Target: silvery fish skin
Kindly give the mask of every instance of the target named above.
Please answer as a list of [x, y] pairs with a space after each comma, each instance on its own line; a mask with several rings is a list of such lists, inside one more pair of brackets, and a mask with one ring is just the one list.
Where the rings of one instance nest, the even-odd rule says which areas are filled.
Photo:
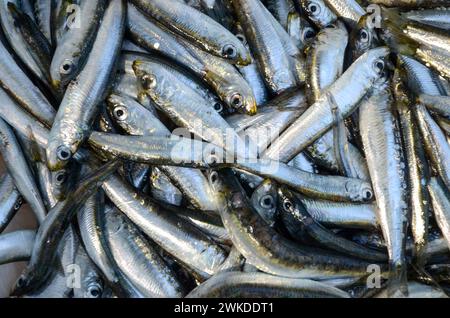
[[47, 144], [49, 131], [47, 127], [35, 118], [33, 117], [16, 103], [11, 98], [4, 90], [0, 88], [0, 103], [1, 117], [12, 127], [19, 133], [23, 136], [29, 136], [29, 130], [31, 130], [37, 143], [40, 147], [45, 148]]
[[0, 184], [0, 234], [3, 232], [22, 205], [23, 200], [15, 185], [11, 175], [6, 173], [1, 177]]
[[[250, 85], [254, 95], [256, 102], [258, 106], [266, 103], [269, 97], [268, 92], [265, 85], [264, 80], [257, 64], [252, 54], [251, 56], [252, 62], [246, 66], [242, 66], [238, 67], [239, 72], [240, 72], [248, 84]], [[239, 23], [236, 26], [236, 37], [245, 45], [248, 50], [250, 50], [243, 30]]]
[[292, 160], [288, 163], [288, 165], [300, 170], [307, 172], [313, 173], [317, 172], [316, 166], [315, 165], [307, 155], [303, 153], [300, 153]]
[[44, 84], [46, 81], [46, 76], [42, 72], [29, 51], [26, 43], [21, 34], [19, 30], [14, 24], [14, 19], [10, 12], [8, 8], [8, 3], [13, 3], [17, 8], [21, 8], [21, 1], [17, 0], [2, 0], [0, 4], [0, 9], [1, 25], [5, 35], [8, 40], [9, 44], [13, 47], [14, 51], [20, 58], [22, 62], [26, 65], [28, 69], [32, 71], [35, 76], [40, 79]]
[[[217, 145], [228, 151], [235, 152], [239, 156], [244, 158], [247, 157], [244, 144], [240, 137], [232, 130], [224, 119], [214, 110], [207, 106], [207, 101], [195, 91], [177, 78], [176, 74], [168, 66], [153, 62], [146, 61], [144, 64], [139, 60], [134, 62], [133, 68], [143, 84], [144, 88], [151, 99], [158, 105], [159, 109], [168, 115], [174, 123], [181, 127], [183, 127], [205, 140]], [[234, 140], [236, 147], [230, 147], [228, 140]], [[180, 92], [180, 94], [174, 94], [174, 92]]]
[[426, 248], [428, 241], [429, 196], [426, 188], [430, 174], [427, 161], [421, 139], [418, 125], [408, 97], [405, 92], [403, 84], [399, 75], [395, 73], [392, 82], [396, 105], [399, 116], [399, 121], [403, 139], [403, 147], [405, 154], [405, 158], [407, 163], [408, 177], [408, 184], [410, 193], [409, 200], [409, 207], [411, 211], [411, 226], [415, 247], [415, 258], [419, 266], [424, 266], [426, 261], [424, 257]]
[[[307, 50], [307, 67], [308, 71], [307, 86], [311, 91], [309, 99], [312, 105], [321, 97], [322, 93], [342, 75], [344, 64], [344, 57], [348, 39], [348, 35], [343, 23], [339, 22], [334, 24], [329, 25], [319, 33], [312, 45]], [[339, 167], [338, 155], [336, 156], [338, 150], [333, 141], [336, 137], [333, 131], [329, 131], [321, 138], [308, 148], [308, 154], [317, 162], [319, 162], [327, 168], [333, 170]], [[367, 181], [368, 177], [367, 169], [357, 149], [351, 145], [347, 143], [346, 150], [346, 158], [351, 162], [355, 173], [354, 177], [358, 177]]]
[[237, 68], [232, 65], [225, 60], [210, 54], [208, 54], [192, 45], [182, 39], [179, 39], [180, 43], [187, 47], [191, 52], [202, 64], [203, 68], [199, 76], [211, 87], [230, 110], [236, 110], [239, 112], [251, 115], [255, 114], [257, 111], [257, 104], [252, 89], [239, 72]]
[[67, 286], [67, 279], [61, 271], [57, 271], [45, 285], [45, 286], [36, 291], [31, 292], [20, 297], [25, 298], [51, 298], [49, 299], [58, 298], [69, 298], [73, 290]]
[[45, 35], [41, 33], [35, 22], [19, 8], [18, 9], [11, 1], [8, 5], [8, 9], [14, 20], [15, 25], [22, 35], [24, 41], [27, 46], [29, 51], [40, 70], [45, 77], [46, 84], [50, 82], [50, 76], [49, 71], [53, 50]]
[[[416, 282], [409, 282], [408, 287], [409, 293], [408, 298], [434, 298], [432, 299], [441, 298], [448, 298], [448, 296], [440, 289], [436, 287]], [[389, 297], [385, 290], [380, 293], [374, 296], [374, 298], [385, 298]], [[404, 297], [399, 297], [402, 298]]]
[[[297, 56], [291, 56], [291, 52], [286, 49], [282, 37], [279, 35], [277, 27], [283, 29], [275, 19], [275, 23], [270, 19], [274, 19], [270, 12], [257, 0], [248, 1], [234, 0], [233, 4], [240, 23], [246, 34], [246, 38], [258, 64], [264, 79], [267, 87], [272, 94], [278, 94], [287, 89], [297, 86], [297, 78], [293, 71], [293, 64]], [[285, 34], [290, 39], [289, 35]]]
[[[166, 60], [157, 57], [153, 57], [148, 55], [136, 54], [124, 54], [123, 59], [125, 59], [127, 64], [129, 63], [133, 65], [135, 61], [139, 61], [140, 65], [139, 67], [144, 70], [151, 70], [152, 63], [157, 63], [163, 66], [167, 65], [167, 70], [177, 77], [181, 81], [202, 96], [211, 108], [215, 110], [216, 112], [221, 113], [224, 111], [224, 107], [219, 99], [215, 93], [201, 81], [197, 78], [193, 76], [188, 72], [174, 64]], [[144, 93], [146, 88], [143, 87], [143, 83], [139, 83], [140, 88]]]
[[359, 19], [366, 13], [356, 0], [324, 0], [325, 3], [338, 17], [343, 19], [349, 26], [353, 26], [358, 23]]
[[13, 58], [1, 42], [0, 44], [0, 54], [2, 57], [0, 63], [0, 84], [4, 90], [10, 94], [23, 108], [47, 126], [51, 127], [56, 112], [42, 92], [32, 82], [15, 62]]
[[374, 48], [379, 45], [379, 41], [376, 29], [373, 24], [372, 18], [372, 14], [367, 14], [362, 16], [355, 27], [350, 34], [350, 45], [352, 62], [360, 56], [369, 50]]
[[128, 2], [128, 7], [127, 32], [132, 40], [139, 45], [145, 48], [151, 52], [156, 52], [173, 60], [184, 66], [189, 66], [197, 74], [201, 72], [203, 68], [202, 63], [196, 59], [194, 55], [187, 48], [177, 41], [177, 36], [156, 23], [157, 22], [146, 16], [132, 4]]
[[270, 144], [278, 138], [282, 132], [292, 124], [304, 111], [301, 107], [300, 109], [284, 110], [285, 111], [274, 112], [270, 115], [264, 116], [263, 120], [255, 123], [238, 134], [244, 142], [248, 142], [250, 151], [261, 154], [268, 148]]
[[279, 1], [275, 0], [264, 0], [262, 1], [267, 8], [277, 20], [283, 28], [287, 29], [288, 17], [289, 13], [295, 10], [293, 2], [290, 0], [283, 0]]
[[125, 28], [126, 9], [125, 4], [122, 0], [112, 2], [107, 8], [102, 22], [98, 31], [97, 36], [84, 68], [77, 78], [69, 84], [51, 130], [48, 146], [46, 150], [48, 165], [51, 170], [58, 170], [64, 167], [77, 151], [89, 131], [99, 103], [103, 99], [108, 87], [113, 68], [118, 57]]
[[192, 45], [171, 32], [165, 29], [138, 11], [134, 6], [129, 4], [128, 9], [128, 32], [133, 40], [135, 42], [152, 52], [160, 54], [178, 63], [195, 74], [215, 90], [220, 99], [231, 109], [235, 109], [252, 114], [256, 113], [256, 100], [250, 87], [235, 68], [224, 60], [208, 54]]
[[412, 20], [428, 25], [446, 30], [450, 30], [450, 12], [449, 8], [441, 7], [443, 8], [430, 9], [409, 11], [401, 14], [408, 19]]
[[278, 190], [280, 213], [284, 214], [284, 218], [288, 218], [292, 224], [299, 228], [304, 227], [304, 231], [312, 238], [320, 244], [330, 249], [345, 255], [376, 262], [382, 262], [387, 260], [387, 254], [371, 249], [365, 247], [345, 238], [341, 237], [332, 231], [326, 228], [316, 221], [314, 219], [300, 200], [290, 191], [286, 187], [282, 187]]
[[337, 107], [343, 118], [349, 116], [372, 85], [380, 76], [384, 68], [384, 63], [383, 59], [388, 55], [388, 48], [382, 47], [368, 51], [354, 62], [335, 83], [328, 88], [329, 95], [324, 95], [313, 105], [277, 139], [265, 153], [263, 157], [288, 162], [299, 153], [330, 129], [334, 121], [331, 109], [333, 106]]
[[105, 219], [105, 235], [112, 255], [116, 261], [119, 268], [130, 281], [133, 284], [142, 292], [145, 297], [157, 298], [166, 297], [171, 298], [182, 297], [184, 292], [182, 287], [176, 278], [175, 273], [165, 264], [163, 260], [152, 246], [139, 231], [121, 212], [116, 209], [112, 209], [103, 216]]
[[316, 36], [316, 32], [306, 19], [301, 16], [298, 12], [294, 11], [289, 13], [288, 18], [287, 32], [296, 44], [299, 49], [303, 49], [307, 45], [309, 45]]
[[376, 217], [377, 209], [375, 204], [357, 204], [340, 202], [336, 202], [320, 200], [315, 200], [304, 197], [301, 200], [307, 210], [316, 221], [326, 226], [333, 227], [371, 229], [377, 229], [379, 225]]
[[238, 162], [232, 166], [238, 169], [244, 170], [257, 175], [273, 179], [294, 189], [304, 194], [314, 198], [327, 200], [349, 202], [367, 202], [373, 200], [373, 191], [370, 183], [359, 179], [327, 175], [320, 175], [299, 170], [280, 162], [268, 160], [261, 160], [253, 162]]
[[348, 40], [348, 33], [343, 23], [339, 22], [335, 24], [331, 24], [320, 32], [319, 33], [312, 44], [307, 49], [307, 74], [308, 72], [307, 88], [311, 91], [313, 96], [310, 99], [311, 105], [319, 99], [323, 91], [335, 82], [343, 73], [344, 61], [344, 55]]
[[59, 203], [51, 210], [38, 230], [30, 261], [24, 271], [16, 282], [13, 294], [20, 295], [39, 287], [44, 283], [50, 274], [55, 262], [57, 255], [57, 249], [59, 244], [62, 240], [64, 234], [69, 226], [77, 210], [92, 193], [96, 191], [100, 183], [113, 172], [117, 167], [117, 162], [113, 161], [100, 168], [80, 184], [76, 190], [70, 194], [66, 200]]
[[418, 102], [424, 105], [429, 109], [439, 114], [447, 119], [450, 119], [450, 97], [446, 96], [434, 96], [423, 94], [421, 94], [418, 98]]
[[86, 200], [86, 202], [77, 214], [77, 218], [80, 230], [81, 238], [86, 249], [86, 251], [90, 258], [97, 266], [109, 283], [116, 284], [118, 281], [117, 273], [113, 265], [108, 256], [105, 234], [103, 231], [101, 218], [105, 208], [104, 205], [104, 193], [99, 191]]
[[337, 20], [337, 17], [333, 11], [327, 6], [324, 0], [294, 0], [299, 3], [301, 7], [304, 11], [309, 19], [319, 28], [323, 28], [333, 23]]
[[273, 98], [258, 108], [258, 113], [254, 115], [242, 114], [239, 113], [230, 115], [226, 119], [229, 125], [238, 133], [252, 126], [263, 122], [275, 115], [280, 111], [293, 111], [298, 110], [304, 112], [309, 106], [306, 99], [305, 93], [303, 90], [293, 89], [294, 90], [289, 90]]
[[168, 203], [179, 207], [182, 203], [183, 195], [180, 191], [162, 171], [158, 167], [153, 167], [151, 173], [149, 183], [150, 181], [151, 188], [150, 192], [153, 198], [159, 201]]
[[406, 183], [404, 171], [403, 152], [396, 119], [393, 114], [392, 95], [386, 79], [381, 78], [377, 83], [370, 97], [362, 101], [360, 108], [360, 129], [368, 165], [378, 209], [378, 217], [388, 249], [390, 262], [390, 274], [391, 292], [407, 294], [406, 285], [406, 266], [405, 251], [407, 216]]
[[450, 200], [448, 190], [435, 178], [431, 178], [431, 179], [428, 185], [428, 189], [430, 193], [432, 203], [436, 220], [437, 223], [449, 248], [450, 248], [450, 238], [449, 234], [450, 228], [450, 217], [449, 213], [450, 209]]
[[384, 9], [382, 11], [382, 29], [381, 36], [386, 43], [392, 48], [394, 52], [413, 57], [421, 61], [447, 79], [450, 77], [450, 63], [447, 57], [450, 46], [450, 37], [446, 31], [405, 19], [391, 9]]
[[156, 111], [155, 104], [149, 99], [143, 90], [139, 80], [136, 76], [132, 67], [134, 60], [134, 54], [130, 54], [130, 52], [122, 52], [122, 53], [117, 64], [117, 68], [114, 80], [112, 86], [112, 92], [118, 94], [132, 98], [137, 101], [146, 108], [153, 113], [157, 112]]
[[[162, 122], [142, 106], [132, 100], [115, 95], [111, 95], [108, 99], [109, 110], [118, 125], [125, 130], [128, 134], [138, 136], [165, 136], [170, 134], [170, 131], [166, 128]], [[160, 166], [159, 169], [163, 171], [181, 191], [195, 208], [212, 211], [216, 210], [216, 205], [213, 199], [213, 194], [210, 188], [208, 181], [201, 171], [193, 169], [178, 167]]]
[[152, 201], [144, 195], [137, 192], [128, 185], [122, 182], [117, 176], [113, 176], [103, 184], [103, 188], [106, 194], [115, 205], [137, 226], [150, 238], [170, 254], [202, 277], [208, 277], [216, 272], [225, 259], [225, 252], [222, 248], [215, 244], [212, 240], [189, 223], [183, 220], [171, 212], [165, 210]]
[[236, 248], [241, 252], [243, 256], [261, 271], [278, 276], [294, 278], [314, 278], [329, 274], [336, 274], [344, 276], [354, 275], [358, 276], [365, 272], [367, 264], [358, 260], [329, 254], [323, 251], [304, 246], [299, 246], [280, 235], [267, 225], [263, 219], [250, 208], [250, 203], [241, 188], [231, 171], [225, 171], [221, 177], [216, 171], [212, 171], [210, 177], [221, 201], [221, 214], [223, 222], [230, 234]]
[[72, 25], [69, 25], [68, 29], [63, 38], [58, 43], [51, 63], [50, 70], [53, 87], [58, 90], [64, 89], [82, 70], [87, 57], [95, 39], [101, 20], [105, 10], [106, 4], [106, 0], [83, 0], [77, 8], [75, 20]]
[[4, 120], [0, 119], [0, 134], [1, 138], [0, 147], [0, 151], [5, 162], [6, 167], [22, 195], [29, 204], [33, 212], [36, 216], [39, 222], [42, 223], [46, 216], [47, 211], [42, 200], [42, 197], [33, 176], [32, 170], [29, 168], [29, 164], [26, 159], [19, 143], [12, 129]]
[[45, 0], [41, 1], [34, 1], [34, 9], [36, 20], [40, 30], [45, 36], [50, 43], [52, 43], [52, 22], [53, 12], [56, 1], [54, 0]]
[[389, 7], [412, 8], [410, 9], [421, 8], [432, 8], [444, 6], [448, 5], [448, 1], [446, 0], [371, 0], [371, 3], [378, 4]]
[[257, 298], [261, 297], [280, 298], [349, 298], [350, 296], [345, 292], [337, 288], [329, 286], [327, 284], [305, 279], [295, 279], [272, 276], [264, 273], [249, 273], [231, 272], [216, 275], [206, 282], [200, 285], [187, 295], [187, 298], [240, 298], [244, 297]]
[[74, 260], [74, 264], [78, 265], [80, 269], [80, 285], [73, 288], [74, 298], [102, 298], [104, 290], [104, 282], [102, 278], [97, 269], [87, 254], [85, 250], [80, 243], [77, 247], [77, 252]]
[[447, 187], [450, 188], [450, 146], [447, 141], [444, 133], [436, 123], [424, 105], [419, 104], [414, 107], [414, 111], [418, 121], [419, 126], [427, 154], [436, 169]]
[[179, 1], [172, 1], [158, 0], [149, 2], [142, 0], [133, 0], [131, 2], [149, 15], [153, 17], [175, 32], [183, 36], [196, 45], [205, 50], [220, 57], [227, 59], [236, 64], [247, 65], [250, 61], [250, 57], [246, 49], [234, 35], [218, 23], [212, 19], [198, 11]]
[[407, 75], [407, 83], [410, 90], [417, 95], [421, 94], [425, 94], [435, 96], [444, 95], [444, 90], [437, 76], [431, 72], [431, 70], [416, 60], [410, 57], [403, 55], [399, 55], [400, 65], [405, 71]]
[[161, 137], [159, 136], [126, 136], [115, 134], [109, 134], [97, 132], [93, 132], [90, 136], [89, 143], [93, 148], [112, 155], [129, 160], [154, 165], [167, 165], [198, 168], [202, 167], [208, 168], [213, 160], [217, 158], [217, 155], [223, 154], [223, 149], [212, 144], [206, 143], [188, 138], [180, 138], [174, 135]]
[[15, 262], [28, 260], [31, 255], [36, 234], [34, 230], [21, 230], [23, 231], [18, 231], [0, 235], [0, 264], [5, 264]]

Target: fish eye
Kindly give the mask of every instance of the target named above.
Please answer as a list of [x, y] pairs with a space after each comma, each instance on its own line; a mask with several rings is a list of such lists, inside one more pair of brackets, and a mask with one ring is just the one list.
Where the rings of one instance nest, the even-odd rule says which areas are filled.
[[236, 48], [232, 45], [230, 44], [228, 44], [224, 46], [222, 50], [222, 55], [227, 58], [235, 58], [237, 56], [237, 52]]
[[274, 200], [272, 196], [270, 195], [264, 195], [260, 200], [260, 206], [263, 208], [268, 209], [273, 208], [274, 202]]
[[118, 121], [122, 121], [128, 118], [128, 113], [126, 107], [122, 106], [119, 106], [115, 108], [113, 112], [115, 117]]
[[320, 12], [321, 11], [320, 6], [313, 2], [309, 3], [307, 8], [310, 13], [314, 15], [318, 15]]
[[210, 174], [209, 179], [210, 181], [213, 185], [217, 183], [219, 178], [218, 176], [218, 172], [216, 171], [214, 171]]
[[311, 28], [307, 28], [304, 32], [304, 38], [305, 40], [309, 40], [313, 38], [314, 38], [315, 34], [314, 30]]
[[384, 61], [383, 61], [380, 59], [378, 59], [378, 60], [374, 62], [374, 67], [377, 73], [380, 74], [383, 72], [385, 65]]
[[233, 94], [230, 100], [232, 106], [236, 108], [242, 107], [243, 103], [243, 99], [241, 94], [237, 93]]
[[66, 181], [67, 175], [65, 170], [64, 170], [57, 172], [56, 177], [55, 175], [56, 183], [59, 185], [63, 184]]
[[93, 286], [89, 286], [88, 291], [88, 296], [91, 298], [98, 298], [100, 297], [102, 293], [102, 289], [99, 285], [95, 284]]
[[366, 201], [370, 201], [373, 197], [373, 192], [369, 189], [364, 189], [363, 192], [363, 200]]
[[65, 61], [61, 64], [60, 71], [61, 74], [69, 74], [73, 71], [74, 65], [72, 61], [70, 60], [63, 60]]
[[72, 156], [71, 152], [69, 148], [63, 145], [61, 146], [59, 146], [57, 150], [57, 156], [59, 160], [64, 161], [68, 161], [71, 157]]
[[283, 202], [283, 207], [286, 211], [290, 211], [292, 209], [293, 205], [291, 201], [287, 199]]
[[363, 28], [360, 32], [359, 37], [362, 43], [363, 41], [364, 43], [369, 41], [369, 33], [364, 29]]
[[221, 112], [223, 111], [223, 107], [221, 103], [219, 102], [218, 102], [213, 105], [215, 106], [213, 106], [216, 111], [220, 113]]
[[155, 87], [156, 87], [157, 81], [155, 76], [151, 74], [147, 74], [143, 76], [141, 80], [143, 88], [147, 90], [151, 89]]
[[18, 279], [16, 284], [18, 288], [22, 288], [25, 287], [26, 283], [26, 280], [24, 276], [23, 275], [18, 278], [20, 279]]

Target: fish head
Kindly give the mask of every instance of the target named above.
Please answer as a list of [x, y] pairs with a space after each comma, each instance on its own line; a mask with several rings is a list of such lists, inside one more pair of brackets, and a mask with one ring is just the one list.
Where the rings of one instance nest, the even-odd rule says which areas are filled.
[[251, 202], [255, 210], [262, 216], [265, 221], [271, 225], [274, 225], [277, 211], [277, 203], [278, 197], [276, 184], [272, 180], [268, 179], [263, 181], [259, 187], [254, 191], [251, 197]]
[[207, 71], [206, 76], [213, 82], [217, 88], [216, 90], [219, 94], [219, 96], [225, 104], [229, 106], [230, 108], [249, 115], [254, 115], [257, 111], [257, 103], [253, 93], [250, 87], [240, 85], [211, 71]]
[[390, 50], [386, 47], [380, 47], [369, 50], [358, 58], [353, 64], [360, 66], [360, 70], [360, 74], [376, 80], [382, 77], [386, 76], [389, 63], [389, 56]]
[[379, 42], [378, 36], [375, 27], [370, 23], [371, 19], [371, 14], [366, 14], [360, 18], [356, 26], [352, 31], [350, 35], [350, 46], [352, 53], [353, 61], [369, 50], [378, 46]]
[[51, 63], [50, 70], [51, 81], [53, 88], [59, 92], [64, 90], [64, 88], [68, 85], [70, 81], [74, 79], [77, 73], [77, 67], [75, 59], [69, 56], [65, 56], [57, 51], [54, 56]]
[[318, 26], [321, 27], [328, 25], [336, 20], [336, 16], [326, 5], [323, 0], [301, 0], [300, 3], [303, 10], [311, 21]]
[[234, 36], [232, 37], [227, 37], [226, 43], [222, 46], [221, 51], [221, 56], [226, 59], [237, 65], [242, 66], [249, 65], [252, 61], [251, 55], [249, 51], [241, 41], [238, 37]]
[[57, 140], [54, 140], [49, 142], [46, 149], [47, 163], [48, 168], [52, 171], [58, 171], [64, 169], [69, 162], [73, 155], [72, 147], [69, 146]]
[[354, 200], [360, 202], [368, 202], [372, 201], [374, 197], [373, 190], [371, 184], [367, 182], [363, 182], [360, 180], [350, 180], [345, 183], [345, 188], [352, 200]]

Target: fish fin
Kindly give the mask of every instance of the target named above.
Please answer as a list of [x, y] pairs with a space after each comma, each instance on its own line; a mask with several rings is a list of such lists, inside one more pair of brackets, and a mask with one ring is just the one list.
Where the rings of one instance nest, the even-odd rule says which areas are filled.
[[403, 262], [390, 262], [389, 267], [389, 279], [387, 289], [388, 297], [401, 298], [407, 297], [409, 293], [408, 294], [407, 275], [406, 264]]

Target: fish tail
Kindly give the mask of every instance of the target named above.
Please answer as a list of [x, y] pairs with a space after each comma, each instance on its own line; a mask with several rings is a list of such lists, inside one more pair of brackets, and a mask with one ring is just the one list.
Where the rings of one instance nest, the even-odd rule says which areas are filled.
[[388, 297], [407, 297], [408, 295], [407, 276], [406, 263], [402, 261], [393, 262], [391, 261], [389, 265], [389, 280], [387, 288]]

